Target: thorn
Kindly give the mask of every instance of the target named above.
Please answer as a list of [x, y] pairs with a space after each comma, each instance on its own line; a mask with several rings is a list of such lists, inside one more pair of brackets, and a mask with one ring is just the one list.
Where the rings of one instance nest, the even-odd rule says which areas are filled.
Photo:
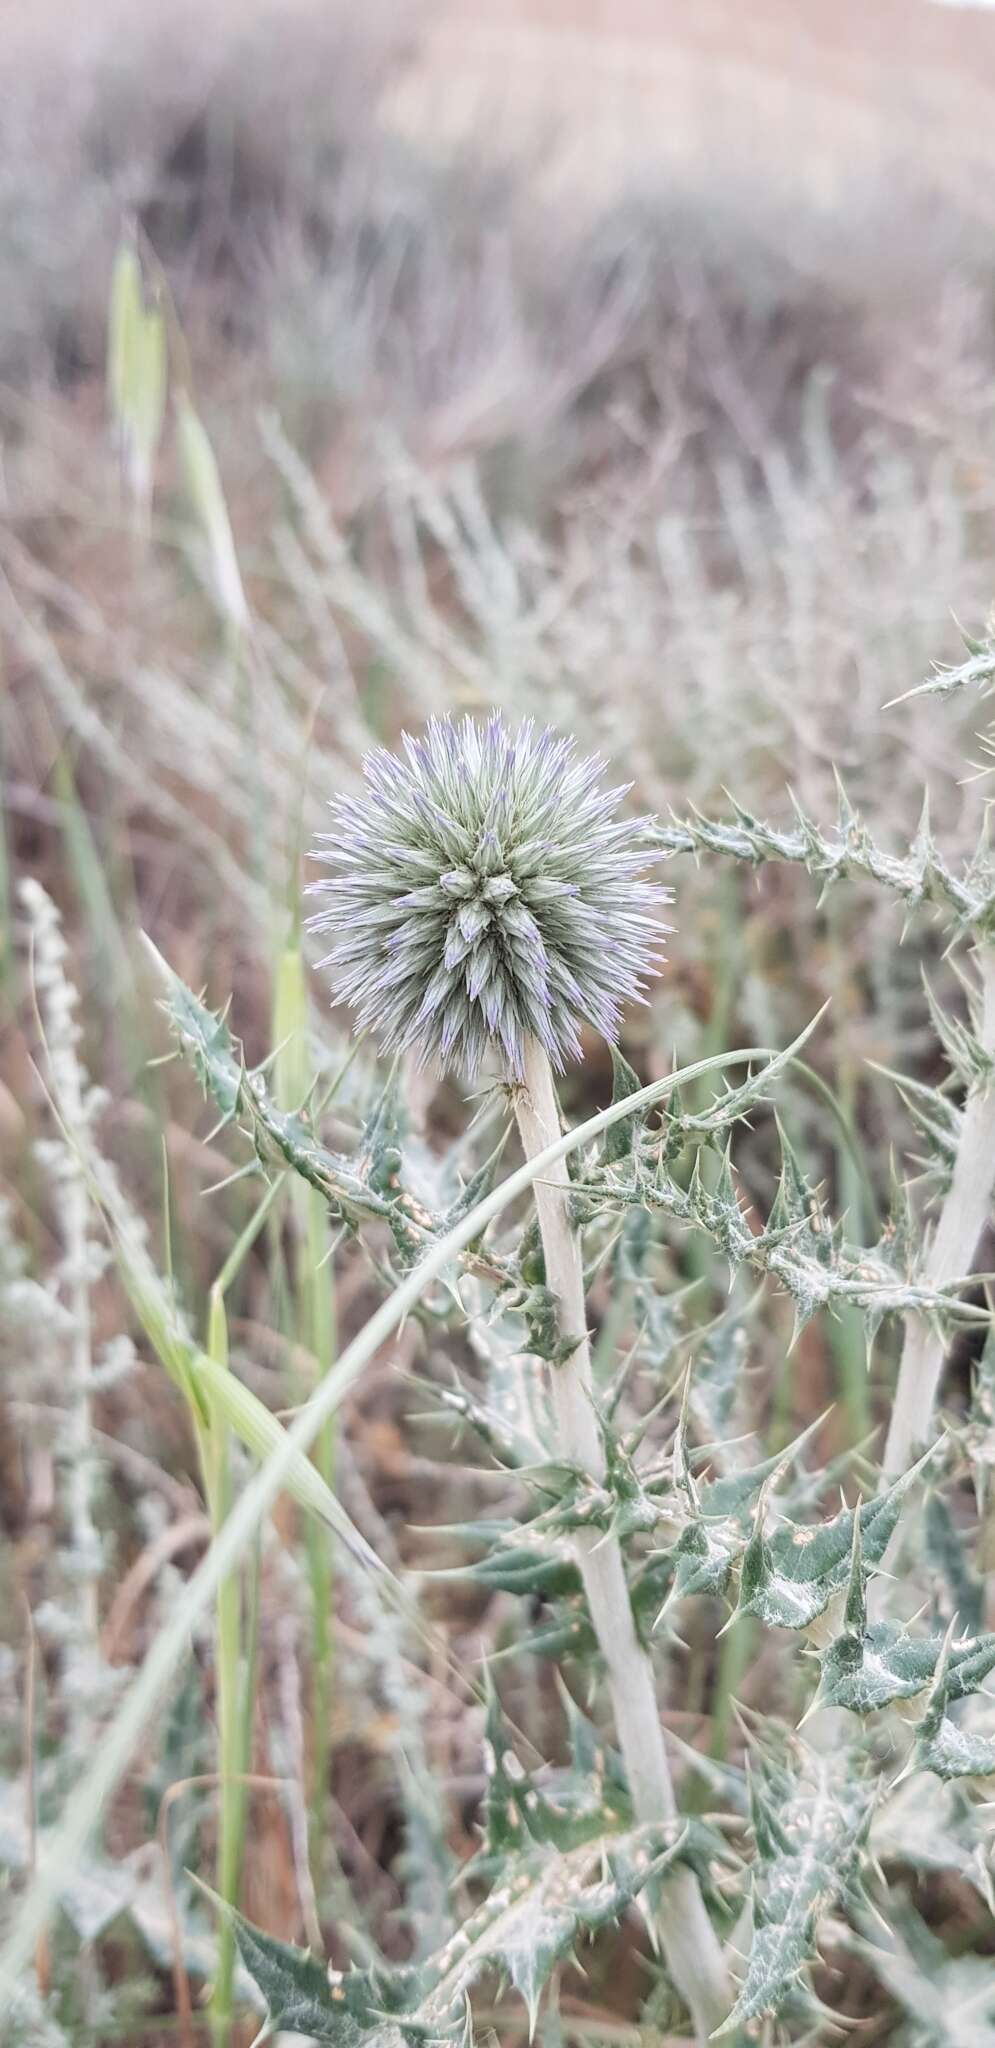
[[138, 931], [138, 939], [144, 947], [151, 963], [166, 988], [171, 988], [176, 979], [173, 971], [149, 935], [143, 928]]
[[822, 1687], [821, 1681], [808, 1707], [796, 1725], [796, 1732], [800, 1732], [811, 1718], [825, 1705], [825, 1699]]
[[233, 1116], [229, 1114], [223, 1114], [207, 1133], [203, 1141], [204, 1145], [210, 1145], [233, 1122]]
[[254, 1159], [247, 1162], [218, 1181], [202, 1189], [201, 1194], [202, 1199], [215, 1194], [243, 1180], [256, 1175], [260, 1171], [258, 1162]]

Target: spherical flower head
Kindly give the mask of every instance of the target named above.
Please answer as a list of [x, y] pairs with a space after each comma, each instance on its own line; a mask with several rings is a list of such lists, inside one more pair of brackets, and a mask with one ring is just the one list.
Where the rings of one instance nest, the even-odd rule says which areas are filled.
[[580, 1052], [579, 1027], [583, 1019], [614, 1043], [623, 1002], [642, 999], [645, 980], [658, 969], [664, 927], [656, 913], [670, 893], [644, 877], [657, 855], [648, 837], [649, 820], [615, 818], [626, 789], [600, 790], [601, 760], [578, 758], [572, 742], [526, 721], [513, 732], [497, 714], [484, 724], [433, 719], [420, 740], [404, 736], [402, 756], [378, 748], [366, 758], [364, 796], [333, 800], [334, 831], [322, 835], [316, 857], [335, 871], [313, 887], [328, 898], [311, 927], [332, 934], [331, 965], [337, 991], [388, 1051], [414, 1049], [472, 1077], [490, 1050], [515, 1078], [521, 1075], [523, 1046], [530, 1034], [543, 1046], [557, 1070]]

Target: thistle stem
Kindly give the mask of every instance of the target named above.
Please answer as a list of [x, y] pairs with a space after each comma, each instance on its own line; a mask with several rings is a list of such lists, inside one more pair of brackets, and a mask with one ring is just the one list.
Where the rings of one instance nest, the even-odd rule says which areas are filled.
[[[971, 1271], [978, 1244], [989, 1217], [995, 1172], [995, 1085], [980, 1079], [968, 1094], [952, 1177], [928, 1251], [922, 1277], [933, 1288], [943, 1288]], [[907, 1320], [895, 1398], [882, 1465], [886, 1480], [893, 1480], [906, 1470], [927, 1440], [947, 1347], [943, 1334], [928, 1317], [913, 1314]], [[982, 985], [981, 1047], [986, 1054], [995, 1059], [995, 948], [983, 944], [976, 950]]]
[[[665, 1747], [651, 1661], [636, 1632], [620, 1545], [616, 1536], [585, 1530], [576, 1536], [577, 1556], [590, 1614], [606, 1668], [616, 1728], [637, 1818], [643, 1824], [673, 1820], [677, 1810]], [[568, 1360], [551, 1368], [551, 1396], [559, 1450], [566, 1459], [600, 1481], [607, 1467], [596, 1416], [586, 1320], [580, 1245], [569, 1218], [569, 1178], [565, 1160], [558, 1161], [534, 1187], [548, 1285], [558, 1304], [561, 1335], [578, 1338]], [[705, 2042], [729, 2010], [731, 1997], [721, 1949], [692, 1870], [678, 1866], [662, 1883], [660, 1895], [660, 1938], [669, 1971], [692, 2016], [698, 2041]], [[526, 1157], [532, 1159], [562, 1134], [549, 1056], [534, 1038], [525, 1039], [522, 1084], [515, 1090], [517, 1120]]]

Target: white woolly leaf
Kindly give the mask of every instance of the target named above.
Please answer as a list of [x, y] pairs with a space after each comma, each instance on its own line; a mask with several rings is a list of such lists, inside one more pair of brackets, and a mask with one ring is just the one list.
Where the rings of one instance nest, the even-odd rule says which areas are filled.
[[753, 1820], [757, 1851], [754, 1894], [754, 1932], [745, 1974], [735, 2005], [721, 2031], [778, 2012], [797, 1988], [799, 1978], [815, 1954], [820, 1920], [856, 1886], [860, 1860], [870, 1816], [873, 1794], [867, 1783], [856, 1775], [847, 1755], [818, 1755], [798, 1746], [795, 1773], [767, 1761], [760, 1765], [753, 1784]]

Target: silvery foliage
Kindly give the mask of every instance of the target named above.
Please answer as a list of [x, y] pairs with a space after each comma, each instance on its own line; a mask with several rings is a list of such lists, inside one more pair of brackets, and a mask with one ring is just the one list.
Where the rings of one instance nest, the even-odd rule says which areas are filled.
[[[921, 1305], [913, 1239], [901, 1214], [875, 1252], [846, 1247], [784, 1140], [781, 1181], [764, 1230], [750, 1233], [728, 1167], [729, 1136], [760, 1108], [783, 1063], [693, 1111], [675, 1095], [660, 1123], [636, 1113], [583, 1152], [574, 1183], [574, 1213], [591, 1248], [624, 1217], [611, 1255], [617, 1282], [639, 1302], [638, 1342], [598, 1400], [608, 1468], [601, 1483], [549, 1454], [548, 1422], [530, 1358], [556, 1359], [557, 1331], [533, 1231], [489, 1233], [460, 1258], [460, 1287], [423, 1306], [430, 1343], [426, 1406], [446, 1433], [455, 1428], [524, 1491], [518, 1514], [475, 1518], [441, 1533], [466, 1545], [467, 1562], [451, 1573], [487, 1592], [527, 1600], [530, 1620], [514, 1637], [514, 1653], [554, 1657], [582, 1678], [598, 1657], [571, 1544], [576, 1529], [615, 1530], [627, 1549], [634, 1614], [647, 1641], [674, 1641], [680, 1615], [703, 1602], [807, 1646], [801, 1700], [844, 1709], [842, 1731], [829, 1758], [776, 1717], [753, 1737], [751, 1787], [734, 1767], [716, 1765], [709, 1806], [752, 1837], [752, 1856], [724, 1861], [693, 1822], [686, 1834], [651, 1840], [633, 1827], [621, 1763], [595, 1736], [597, 1783], [577, 1708], [566, 1698], [571, 1767], [557, 1774], [525, 1769], [512, 1755], [493, 1698], [487, 1727], [487, 1852], [467, 1876], [475, 1885], [445, 1944], [413, 1969], [329, 1974], [319, 1961], [237, 1921], [238, 1946], [275, 2025], [305, 2024], [314, 2039], [386, 2048], [460, 2034], [474, 1978], [498, 1970], [535, 2007], [549, 1972], [582, 1941], [617, 1920], [664, 1855], [691, 1861], [731, 1942], [740, 2025], [775, 2016], [778, 2040], [802, 2040], [822, 2020], [807, 1973], [842, 1914], [859, 1927], [867, 1910], [891, 1912], [880, 1871], [955, 1869], [987, 1899], [991, 1891], [984, 1809], [974, 1785], [992, 1759], [986, 1724], [961, 1724], [995, 1662], [995, 1637], [966, 1630], [941, 1638], [964, 1592], [935, 1597], [929, 1618], [879, 1623], [868, 1617], [867, 1582], [880, 1567], [903, 1499], [915, 1483], [946, 1489], [964, 1468], [955, 1443], [862, 1504], [848, 1456], [821, 1465], [813, 1456], [818, 1425], [772, 1455], [749, 1428], [748, 1323], [735, 1303], [702, 1332], [687, 1321], [685, 1304], [659, 1293], [664, 1266], [657, 1216], [705, 1232], [733, 1269], [751, 1266], [784, 1291], [800, 1323], [840, 1298], [857, 1301], [871, 1336], [883, 1318]], [[443, 1157], [431, 1189], [394, 1086], [371, 1103], [351, 1151], [332, 1153], [307, 1118], [279, 1111], [260, 1072], [247, 1073], [228, 1027], [173, 979], [166, 1005], [183, 1047], [225, 1117], [241, 1125], [265, 1169], [291, 1168], [320, 1190], [352, 1237], [364, 1240], [386, 1285], [489, 1183], [493, 1159], [459, 1187]], [[691, 1353], [679, 1412], [632, 1410], [633, 1383], [671, 1388]], [[455, 1378], [447, 1334], [468, 1323], [479, 1371]], [[987, 1356], [967, 1434], [983, 1456], [990, 1379]], [[919, 1793], [913, 1808], [886, 1786], [903, 1756]], [[940, 1577], [942, 1534], [928, 1515], [933, 1578]], [[615, 1098], [628, 1097], [635, 1076], [616, 1058]], [[855, 1505], [833, 1512], [833, 1488], [848, 1477]], [[928, 1303], [937, 1318], [957, 1317], [954, 1291]], [[911, 1708], [923, 1715], [915, 1736], [895, 1717]], [[567, 1879], [571, 1889], [551, 1888], [550, 1853]], [[611, 1871], [611, 1882], [591, 1883], [596, 1864]], [[747, 1909], [752, 1931], [741, 1934], [736, 1915]], [[876, 1659], [876, 1688], [862, 1683]]]
[[624, 789], [601, 790], [602, 761], [577, 758], [572, 742], [526, 720], [512, 733], [497, 714], [487, 722], [431, 720], [422, 739], [403, 738], [403, 758], [378, 748], [365, 759], [365, 796], [334, 799], [335, 830], [322, 836], [317, 857], [336, 872], [315, 886], [328, 901], [312, 928], [332, 936], [331, 963], [338, 992], [387, 1050], [416, 1049], [472, 1076], [493, 1044], [513, 1074], [521, 1074], [523, 1040], [534, 1035], [558, 1070], [579, 1053], [582, 1020], [614, 1043], [622, 1004], [639, 998], [657, 964], [663, 928], [657, 913], [668, 892], [644, 877], [656, 856], [648, 841], [646, 819], [616, 819]]
[[[453, 1263], [452, 1283], [422, 1302], [426, 1391], [436, 1427], [476, 1444], [489, 1471], [506, 1473], [501, 1513], [477, 1515], [444, 1532], [467, 1551], [456, 1573], [483, 1591], [528, 1602], [507, 1654], [555, 1656], [565, 1672], [566, 1767], [525, 1766], [490, 1690], [485, 1735], [484, 1838], [441, 1946], [411, 1966], [340, 1972], [237, 1921], [237, 1943], [273, 2028], [293, 2027], [343, 2048], [410, 2048], [429, 2039], [469, 2039], [468, 1995], [479, 1978], [504, 1977], [525, 1999], [533, 2026], [545, 1982], [588, 1938], [615, 1925], [673, 1858], [694, 1868], [727, 1947], [736, 1994], [727, 2038], [764, 2026], [771, 2043], [824, 2039], [826, 2019], [811, 1972], [822, 1950], [850, 1941], [901, 2005], [895, 1949], [880, 1946], [881, 1918], [900, 1934], [908, 1872], [949, 1872], [992, 1908], [992, 1830], [982, 1782], [995, 1776], [995, 1729], [987, 1686], [995, 1666], [995, 1634], [985, 1631], [963, 1482], [986, 1504], [995, 1457], [995, 1344], [978, 1358], [971, 1408], [925, 1459], [885, 1488], [853, 1451], [820, 1463], [818, 1423], [772, 1454], [748, 1373], [752, 1307], [736, 1277], [747, 1274], [789, 1303], [797, 1328], [845, 1303], [860, 1312], [870, 1345], [885, 1320], [926, 1315], [945, 1333], [990, 1322], [987, 1307], [963, 1300], [964, 1278], [936, 1289], [923, 1271], [924, 1226], [899, 1175], [879, 1243], [851, 1243], [777, 1123], [781, 1173], [764, 1216], [742, 1193], [732, 1146], [784, 1075], [784, 1058], [702, 1104], [673, 1091], [661, 1111], [635, 1112], [574, 1155], [571, 1210], [588, 1259], [632, 1305], [633, 1344], [597, 1386], [606, 1471], [599, 1481], [551, 1454], [540, 1358], [555, 1372], [561, 1336], [531, 1225], [491, 1227]], [[577, 1709], [599, 1656], [574, 1555], [576, 1531], [613, 1531], [625, 1548], [635, 1621], [647, 1644], [678, 1646], [697, 1615], [702, 1638], [735, 1616], [779, 1668], [778, 1709], [750, 1730], [744, 1764], [682, 1751], [687, 1770], [705, 1783], [709, 1817], [650, 1833], [634, 1826], [622, 1764]], [[386, 1287], [488, 1187], [498, 1154], [469, 1163], [465, 1149], [432, 1159], [410, 1132], [396, 1079], [371, 1103], [352, 1144], [332, 1152], [307, 1110], [290, 1115], [273, 1102], [262, 1071], [247, 1071], [228, 1026], [171, 977], [165, 1004], [184, 1050], [225, 1118], [243, 1129], [263, 1170], [292, 1170], [317, 1189]], [[347, 814], [350, 858], [370, 860], [370, 889], [337, 897], [366, 919], [344, 938], [372, 1022], [382, 934], [399, 928], [431, 982], [443, 947], [444, 1001], [425, 1010], [402, 974], [380, 1020], [387, 1044], [442, 1045], [443, 1013], [458, 1015], [445, 1056], [472, 1066], [489, 1025], [467, 983], [475, 944], [445, 968], [447, 930], [502, 868], [470, 868], [464, 841], [440, 844], [453, 809], [413, 801], [430, 757], [451, 791], [462, 787], [450, 755], [470, 743], [493, 773], [517, 743], [464, 725], [409, 751]], [[962, 875], [943, 862], [924, 823], [907, 859], [883, 855], [841, 795], [839, 824], [828, 834], [806, 817], [785, 833], [738, 812], [732, 826], [697, 819], [659, 831], [661, 849], [799, 862], [822, 886], [858, 874], [983, 937], [993, 901], [984, 848]], [[672, 1241], [686, 1230], [704, 1237], [732, 1276], [732, 1299], [704, 1326], [673, 1283]], [[943, 1192], [956, 1156], [960, 1115], [943, 1092], [906, 1081]], [[925, 1512], [907, 1518], [926, 1603], [910, 1617], [890, 1586], [886, 1556], [911, 1490], [927, 1493]], [[953, 1079], [967, 1092], [990, 1085], [990, 1063], [973, 1030], [929, 1006]], [[382, 877], [432, 845], [437, 872], [399, 906]], [[645, 867], [644, 832], [609, 826], [630, 868], [625, 900]], [[446, 896], [442, 856], [474, 875], [477, 895]], [[476, 1366], [457, 1369], [449, 1334], [467, 1330]], [[615, 1100], [631, 1096], [637, 1077], [616, 1054]], [[647, 904], [631, 944], [652, 949]], [[388, 837], [387, 814], [405, 819], [406, 841]], [[931, 1979], [955, 1967], [938, 1948]]]
[[619, 1760], [567, 1694], [571, 1763], [537, 1783], [519, 1756], [493, 1687], [488, 1687], [484, 1747], [487, 1776], [481, 1848], [462, 1875], [485, 1886], [484, 1895], [436, 1952], [418, 1963], [398, 1966], [383, 1961], [368, 1969], [330, 1970], [314, 1956], [266, 1935], [237, 1913], [231, 1913], [240, 1954], [266, 2005], [267, 2032], [292, 2031], [337, 2048], [417, 2048], [454, 2039], [470, 2047], [469, 1994], [481, 1978], [505, 1978], [525, 2002], [534, 2035], [542, 1993], [553, 1970], [596, 1931], [621, 1917], [674, 1863], [685, 1862], [711, 1887], [714, 1871], [736, 1862], [716, 1829], [703, 1819], [635, 1824]]

